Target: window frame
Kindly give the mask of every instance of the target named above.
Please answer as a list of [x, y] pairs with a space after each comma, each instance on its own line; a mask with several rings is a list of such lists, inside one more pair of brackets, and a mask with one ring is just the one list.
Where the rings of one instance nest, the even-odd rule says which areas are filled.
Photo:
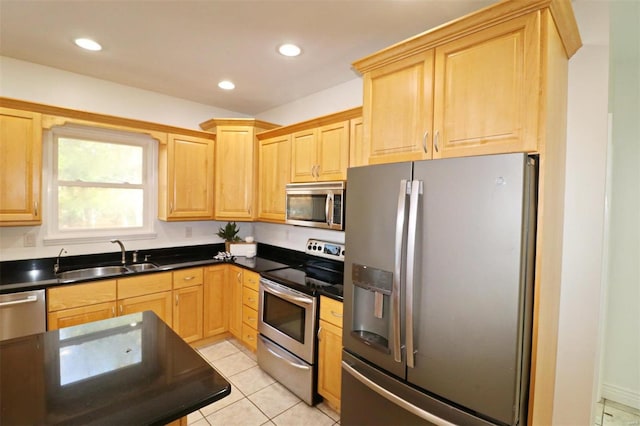
[[[156, 229], [157, 201], [157, 178], [158, 142], [150, 136], [142, 133], [70, 124], [56, 126], [45, 132], [43, 140], [45, 147], [44, 151], [45, 157], [43, 174], [46, 181], [47, 193], [43, 213], [45, 228], [44, 245], [101, 242], [115, 238], [127, 240], [144, 239], [153, 239], [157, 237]], [[143, 169], [142, 184], [109, 184], [101, 185], [87, 184], [86, 187], [101, 187], [114, 188], [121, 187], [142, 188], [144, 193], [143, 202], [143, 223], [142, 227], [118, 228], [106, 228], [86, 230], [61, 230], [59, 226], [58, 209], [58, 190], [59, 186], [58, 171], [58, 138], [80, 139], [95, 142], [140, 146], [143, 150]], [[84, 186], [82, 183], [73, 186]]]

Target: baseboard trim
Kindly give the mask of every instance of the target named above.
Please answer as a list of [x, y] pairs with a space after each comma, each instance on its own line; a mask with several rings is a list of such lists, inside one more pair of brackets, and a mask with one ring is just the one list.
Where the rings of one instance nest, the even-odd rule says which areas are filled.
[[614, 401], [631, 407], [640, 410], [640, 392], [629, 389], [615, 385], [605, 383], [602, 386], [602, 397], [606, 399]]

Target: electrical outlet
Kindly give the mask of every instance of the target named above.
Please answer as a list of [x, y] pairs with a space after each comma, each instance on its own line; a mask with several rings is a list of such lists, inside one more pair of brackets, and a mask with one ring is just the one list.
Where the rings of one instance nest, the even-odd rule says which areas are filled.
[[36, 237], [35, 233], [31, 232], [28, 232], [23, 235], [23, 241], [24, 247], [35, 247], [36, 245]]
[[192, 236], [192, 227], [190, 226], [186, 226], [185, 229], [185, 237], [187, 238], [191, 238]]

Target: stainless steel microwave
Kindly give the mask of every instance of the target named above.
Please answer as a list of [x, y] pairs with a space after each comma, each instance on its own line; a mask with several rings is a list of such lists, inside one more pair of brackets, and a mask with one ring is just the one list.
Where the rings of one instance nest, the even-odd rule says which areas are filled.
[[337, 230], [344, 230], [345, 197], [346, 183], [342, 180], [332, 182], [296, 183], [286, 185], [286, 223], [294, 225], [328, 229]]

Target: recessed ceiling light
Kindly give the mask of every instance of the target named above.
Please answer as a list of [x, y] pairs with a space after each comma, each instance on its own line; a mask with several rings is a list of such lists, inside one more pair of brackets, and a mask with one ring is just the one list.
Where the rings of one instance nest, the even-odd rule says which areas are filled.
[[78, 38], [74, 40], [74, 41], [76, 45], [84, 49], [92, 51], [98, 51], [102, 50], [102, 46], [98, 43], [93, 40], [85, 38]]
[[293, 57], [300, 55], [301, 51], [300, 47], [297, 46], [293, 44], [283, 44], [278, 47], [278, 52], [284, 56]]
[[218, 87], [225, 90], [232, 90], [235, 88], [235, 84], [232, 82], [228, 80], [223, 80], [218, 83]]

